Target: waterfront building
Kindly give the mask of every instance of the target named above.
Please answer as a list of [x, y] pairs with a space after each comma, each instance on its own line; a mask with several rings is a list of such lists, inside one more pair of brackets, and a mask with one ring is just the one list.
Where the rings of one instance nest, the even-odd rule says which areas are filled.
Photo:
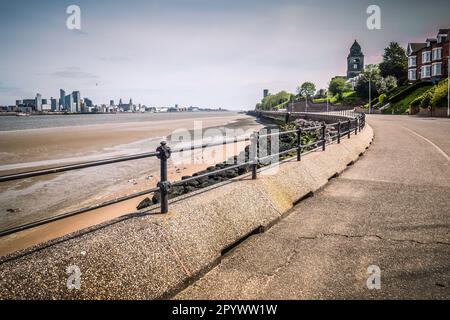
[[88, 98], [84, 98], [84, 104], [86, 108], [91, 108], [93, 107], [93, 103], [92, 100], [91, 100]]
[[66, 95], [64, 90], [62, 89], [60, 89], [60, 93], [59, 106], [57, 111], [61, 111], [61, 110], [65, 109], [65, 97]]
[[30, 113], [36, 110], [36, 99], [24, 99], [22, 100], [17, 100], [16, 103], [16, 109], [20, 112], [26, 113]]
[[54, 99], [53, 96], [50, 100], [51, 107], [51, 111], [55, 112], [58, 111], [59, 111], [58, 108], [58, 103], [57, 99]]
[[124, 112], [133, 112], [134, 110], [134, 108], [133, 103], [131, 97], [128, 104], [126, 104], [122, 103], [122, 99], [119, 100], [119, 104], [118, 106], [119, 110], [123, 111]]
[[73, 99], [73, 95], [72, 94], [68, 94], [70, 95], [65, 96], [64, 101], [64, 110], [67, 112], [75, 113], [75, 107]]
[[199, 112], [200, 111], [198, 107], [196, 107], [190, 106], [188, 109], [189, 112]]
[[74, 108], [75, 111], [71, 111], [76, 113], [81, 112], [81, 96], [79, 91], [73, 91], [72, 94], [73, 98]]
[[41, 107], [41, 111], [51, 111], [51, 103], [50, 99], [42, 99]]
[[42, 95], [39, 93], [37, 93], [35, 100], [35, 107], [37, 112], [39, 112], [43, 111], [42, 106]]

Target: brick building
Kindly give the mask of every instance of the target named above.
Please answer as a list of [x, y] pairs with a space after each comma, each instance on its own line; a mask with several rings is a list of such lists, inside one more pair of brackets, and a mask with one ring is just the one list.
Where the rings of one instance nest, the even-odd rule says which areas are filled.
[[411, 84], [418, 81], [430, 81], [435, 83], [442, 79], [447, 77], [448, 71], [449, 43], [450, 33], [450, 29], [440, 29], [436, 37], [427, 39], [424, 43], [409, 43], [407, 51], [408, 57], [408, 79]]

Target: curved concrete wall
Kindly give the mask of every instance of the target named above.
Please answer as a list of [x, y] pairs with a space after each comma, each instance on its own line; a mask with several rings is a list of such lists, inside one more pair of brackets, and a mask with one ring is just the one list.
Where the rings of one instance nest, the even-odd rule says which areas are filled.
[[[143, 214], [124, 217], [3, 258], [0, 263], [0, 298], [5, 299], [152, 299], [165, 298], [181, 289], [217, 263], [224, 250], [255, 230], [262, 230], [278, 220], [306, 195], [321, 188], [337, 173], [341, 172], [367, 149], [373, 138], [373, 130], [368, 125], [360, 134], [348, 140], [344, 137], [341, 144], [328, 146], [325, 152], [315, 152], [304, 156], [301, 162], [287, 161], [280, 165], [276, 174], [268, 175], [268, 168], [260, 173], [256, 181], [247, 176], [186, 196], [170, 203], [170, 214], [164, 215]], [[74, 284], [74, 270], [81, 271], [80, 289], [69, 289], [67, 283]]]

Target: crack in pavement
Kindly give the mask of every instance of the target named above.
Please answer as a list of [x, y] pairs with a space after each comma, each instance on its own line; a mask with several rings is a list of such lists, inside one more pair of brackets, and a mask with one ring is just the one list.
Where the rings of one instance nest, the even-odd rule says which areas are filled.
[[267, 283], [271, 281], [276, 275], [278, 273], [283, 269], [289, 266], [291, 263], [293, 259], [299, 252], [297, 249], [294, 249], [292, 253], [286, 258], [285, 262], [269, 272], [262, 274], [269, 278], [268, 279]]
[[328, 237], [334, 237], [357, 238], [374, 238], [385, 241], [398, 242], [408, 242], [423, 245], [450, 245], [450, 243], [441, 241], [429, 242], [425, 242], [413, 239], [399, 239], [385, 238], [381, 236], [376, 234], [370, 235], [353, 235], [349, 234], [331, 233], [323, 233], [313, 236], [301, 236], [296, 239], [307, 240], [315, 240]]
[[300, 253], [295, 247], [292, 252], [289, 254], [285, 260], [285, 262], [279, 265], [273, 269], [267, 272], [263, 272], [261, 273], [255, 274], [246, 279], [244, 286], [240, 289], [241, 294], [246, 295], [247, 293], [247, 288], [246, 286], [250, 284], [250, 288], [253, 281], [259, 281], [260, 278], [265, 278], [265, 282], [259, 285], [258, 286], [259, 290], [266, 288], [269, 283], [275, 278], [278, 273], [290, 265], [294, 258], [294, 257]]

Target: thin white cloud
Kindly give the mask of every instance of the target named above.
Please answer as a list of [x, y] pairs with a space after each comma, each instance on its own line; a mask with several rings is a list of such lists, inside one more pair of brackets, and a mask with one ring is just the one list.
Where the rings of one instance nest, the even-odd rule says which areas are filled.
[[57, 71], [50, 74], [51, 76], [56, 77], [70, 79], [94, 79], [99, 77], [95, 75], [94, 74], [82, 71], [80, 68], [76, 67], [67, 67], [63, 70]]

